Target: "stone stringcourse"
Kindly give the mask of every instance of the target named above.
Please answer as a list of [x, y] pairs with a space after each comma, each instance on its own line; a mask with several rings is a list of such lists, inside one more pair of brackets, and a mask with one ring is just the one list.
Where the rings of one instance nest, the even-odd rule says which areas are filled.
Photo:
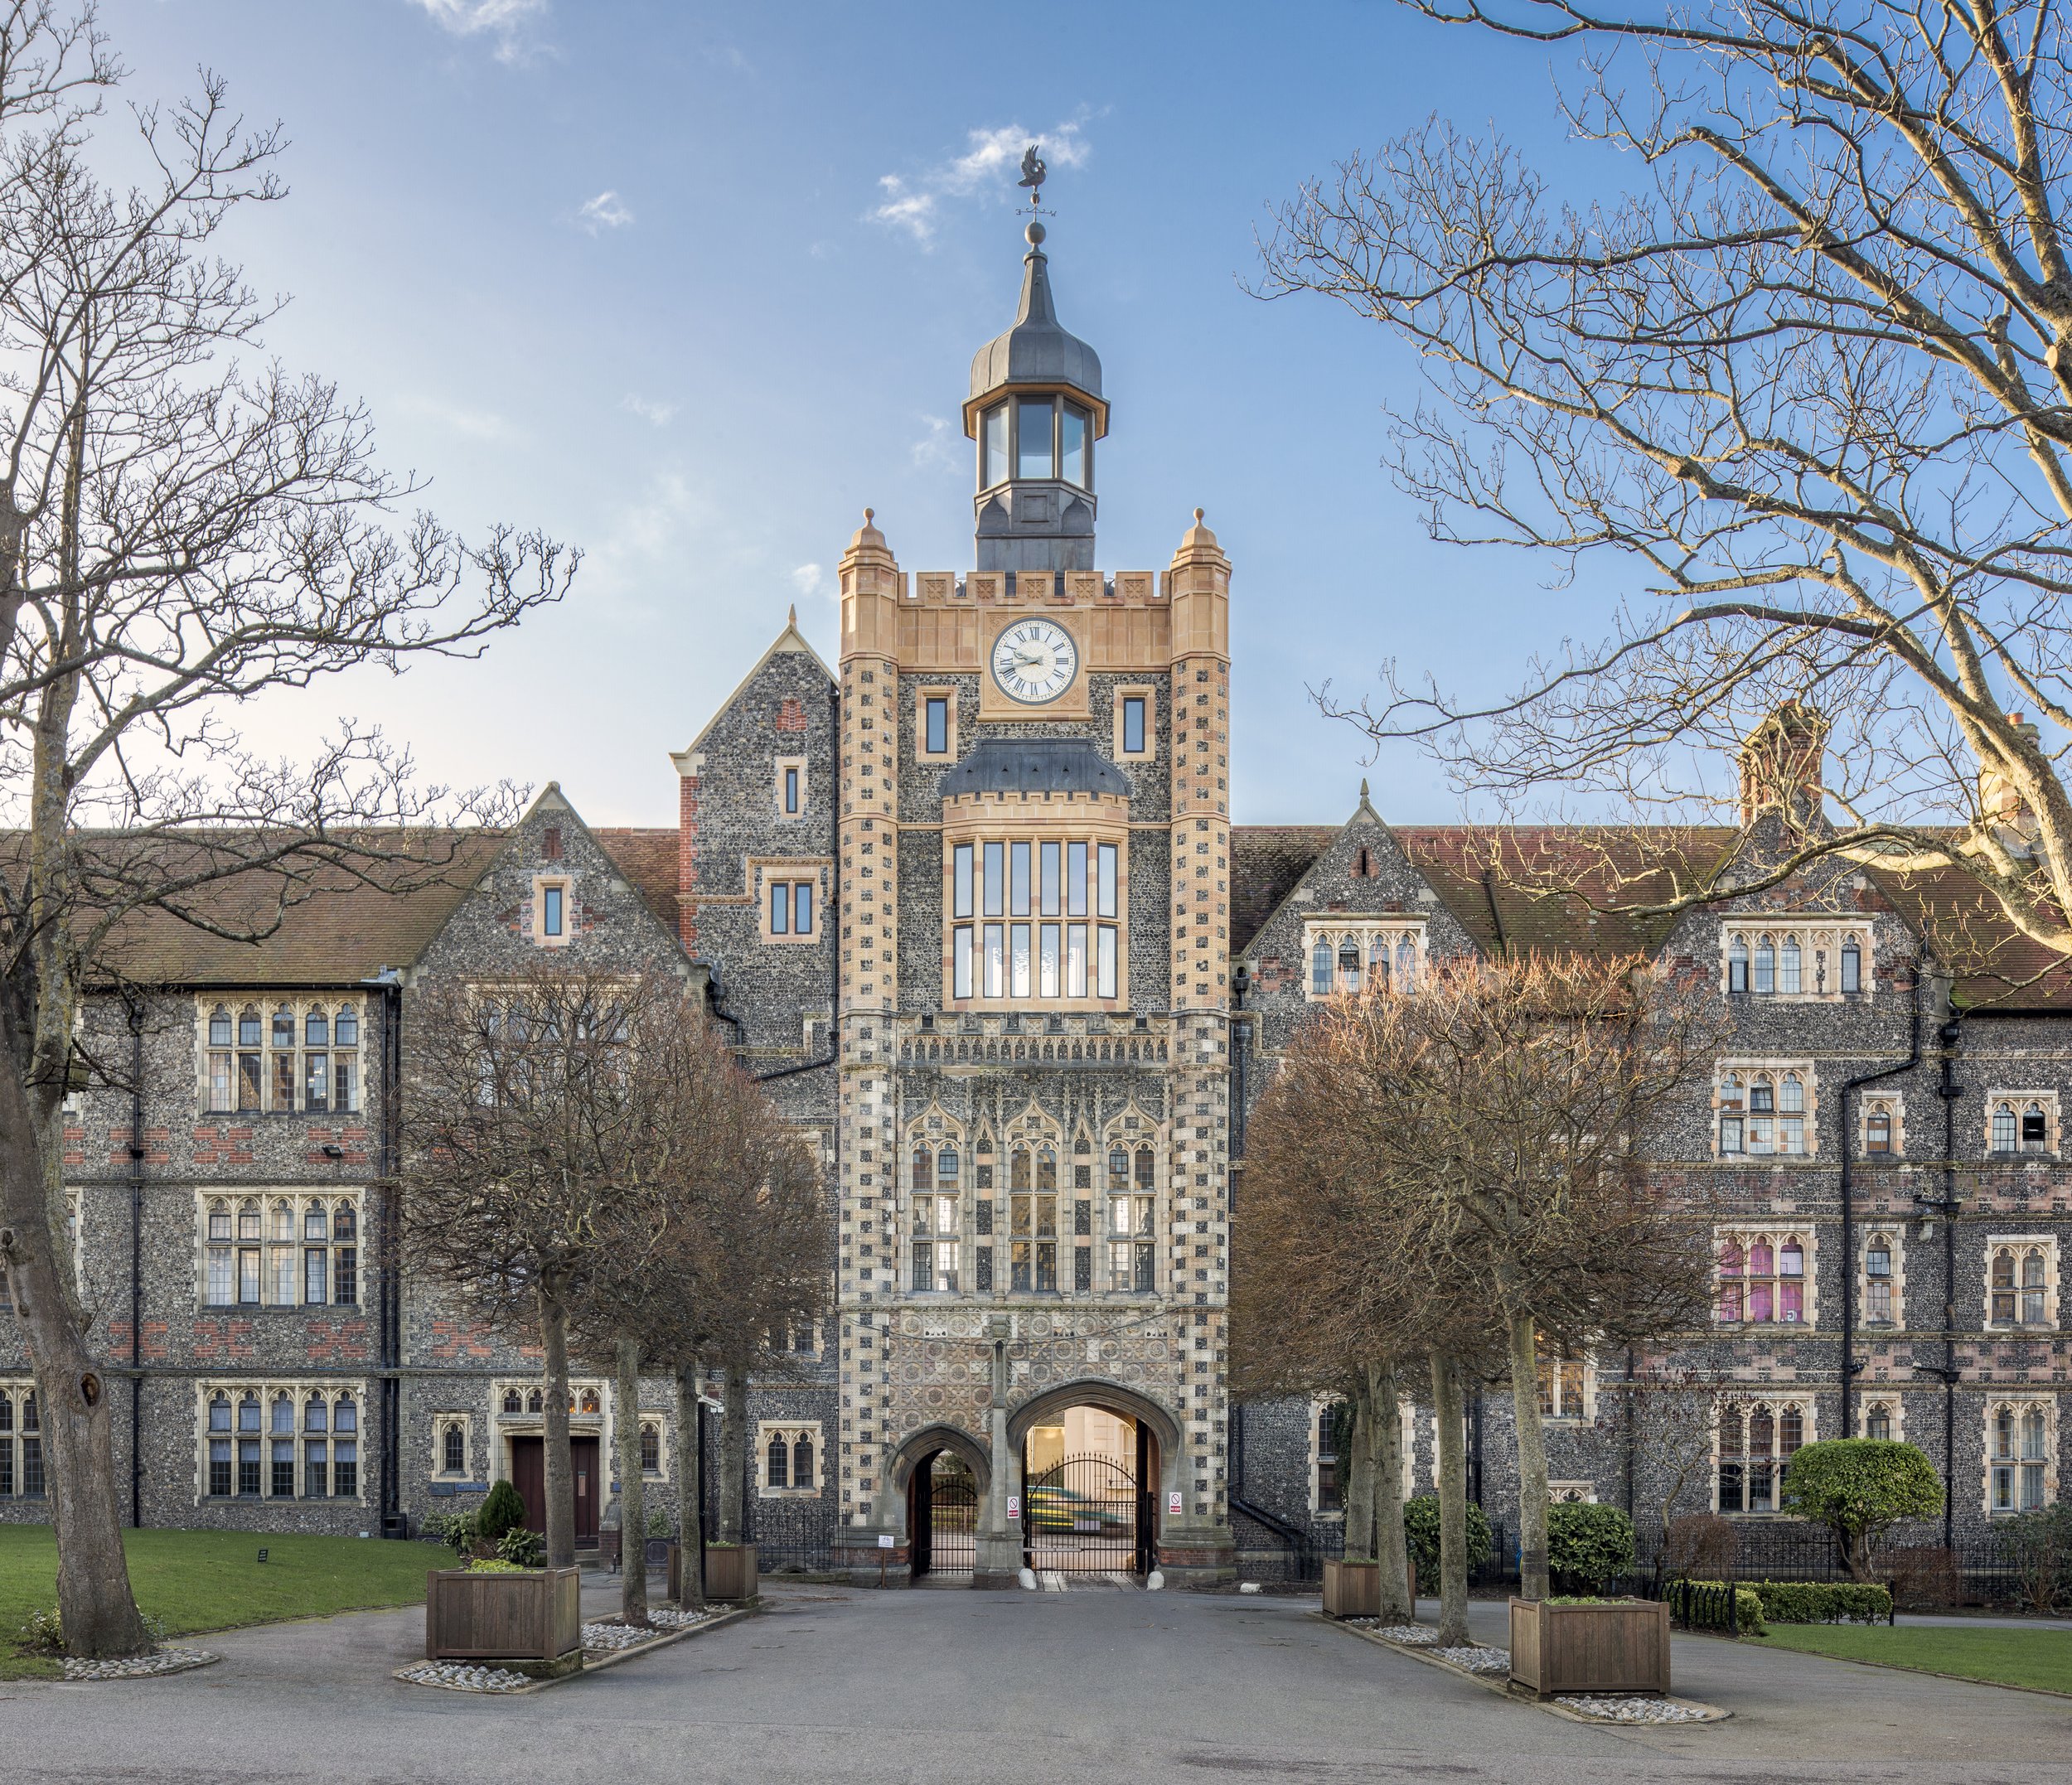
[[65, 1678], [68, 1682], [155, 1677], [182, 1672], [215, 1663], [222, 1657], [213, 1652], [191, 1649], [162, 1648], [152, 1653], [135, 1657], [96, 1661], [68, 1657], [65, 1662]]

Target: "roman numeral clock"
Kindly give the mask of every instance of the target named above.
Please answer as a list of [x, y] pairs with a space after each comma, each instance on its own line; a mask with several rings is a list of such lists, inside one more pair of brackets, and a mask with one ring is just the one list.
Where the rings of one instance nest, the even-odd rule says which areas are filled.
[[1078, 670], [1079, 655], [1077, 642], [1065, 628], [1048, 618], [1032, 617], [1013, 623], [1000, 634], [991, 653], [990, 667], [994, 684], [1006, 698], [1023, 706], [1047, 705], [1057, 700], [1072, 684]]

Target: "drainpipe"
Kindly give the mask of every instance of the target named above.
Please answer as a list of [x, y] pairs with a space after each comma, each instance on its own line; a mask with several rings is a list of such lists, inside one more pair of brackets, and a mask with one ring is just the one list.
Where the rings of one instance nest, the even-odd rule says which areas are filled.
[[401, 1065], [400, 1013], [401, 975], [386, 965], [361, 984], [378, 991], [381, 1000], [380, 1105], [377, 1163], [381, 1241], [377, 1319], [382, 1403], [380, 1527], [383, 1537], [403, 1537], [400, 1499], [400, 1338], [401, 1309], [399, 1200], [395, 1181], [398, 1163]]
[[1842, 1263], [1842, 1325], [1841, 1367], [1841, 1435], [1846, 1439], [1853, 1434], [1855, 1378], [1861, 1367], [1855, 1358], [1857, 1317], [1855, 1236], [1852, 1188], [1853, 1139], [1851, 1096], [1865, 1086], [1915, 1070], [1921, 1062], [1920, 999], [1923, 977], [1917, 963], [1910, 984], [1910, 1052], [1905, 1062], [1853, 1077], [1842, 1086], [1839, 1110], [1841, 1128], [1839, 1191]]
[[142, 1528], [141, 1367], [140, 1333], [142, 1308], [141, 1259], [141, 1228], [145, 1169], [143, 1067], [143, 1013], [133, 998], [128, 1004], [128, 1018], [131, 1038], [130, 1228], [129, 1287], [130, 1440], [132, 1453], [130, 1475], [130, 1527]]
[[1953, 1550], [1955, 1386], [1959, 1373], [1955, 1357], [1955, 1216], [1961, 1203], [1956, 1192], [1954, 1159], [1954, 1114], [1956, 1100], [1963, 1092], [1953, 1075], [1962, 1040], [1961, 1013], [1953, 1012], [1939, 1029], [1938, 1041], [1941, 1053], [1941, 1075], [1937, 1093], [1943, 1101], [1942, 1194], [1935, 1202], [1917, 1197], [1917, 1202], [1941, 1214], [1944, 1245], [1944, 1289], [1942, 1365], [1936, 1371], [1944, 1383], [1944, 1549]]

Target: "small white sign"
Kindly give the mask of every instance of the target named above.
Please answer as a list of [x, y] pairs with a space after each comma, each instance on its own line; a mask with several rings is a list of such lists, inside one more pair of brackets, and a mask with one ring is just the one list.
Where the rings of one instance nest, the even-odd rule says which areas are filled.
[[1017, 1495], [1009, 1495], [1007, 1501], [1007, 1516], [1010, 1520], [1020, 1517], [1020, 1497]]
[[1168, 1512], [1169, 1516], [1181, 1516], [1183, 1509], [1183, 1496], [1181, 1492], [1175, 1492], [1169, 1494]]
[[879, 1549], [890, 1550], [896, 1546], [895, 1539], [891, 1534], [880, 1534], [876, 1540]]

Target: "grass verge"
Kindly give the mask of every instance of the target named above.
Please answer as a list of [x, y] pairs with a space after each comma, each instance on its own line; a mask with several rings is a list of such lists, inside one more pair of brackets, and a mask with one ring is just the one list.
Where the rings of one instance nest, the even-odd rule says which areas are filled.
[[[143, 1612], [160, 1620], [168, 1637], [361, 1609], [422, 1603], [427, 1569], [443, 1565], [447, 1553], [419, 1543], [222, 1531], [144, 1530], [123, 1534], [133, 1587]], [[58, 1676], [62, 1668], [55, 1659], [22, 1650], [17, 1637], [30, 1613], [56, 1608], [56, 1548], [49, 1526], [0, 1525], [0, 1680]], [[262, 1546], [269, 1552], [266, 1563], [256, 1560]]]
[[2072, 1631], [1997, 1625], [1988, 1628], [1924, 1626], [1772, 1625], [1760, 1642], [1765, 1646], [1964, 1677], [1991, 1683], [2072, 1693]]

